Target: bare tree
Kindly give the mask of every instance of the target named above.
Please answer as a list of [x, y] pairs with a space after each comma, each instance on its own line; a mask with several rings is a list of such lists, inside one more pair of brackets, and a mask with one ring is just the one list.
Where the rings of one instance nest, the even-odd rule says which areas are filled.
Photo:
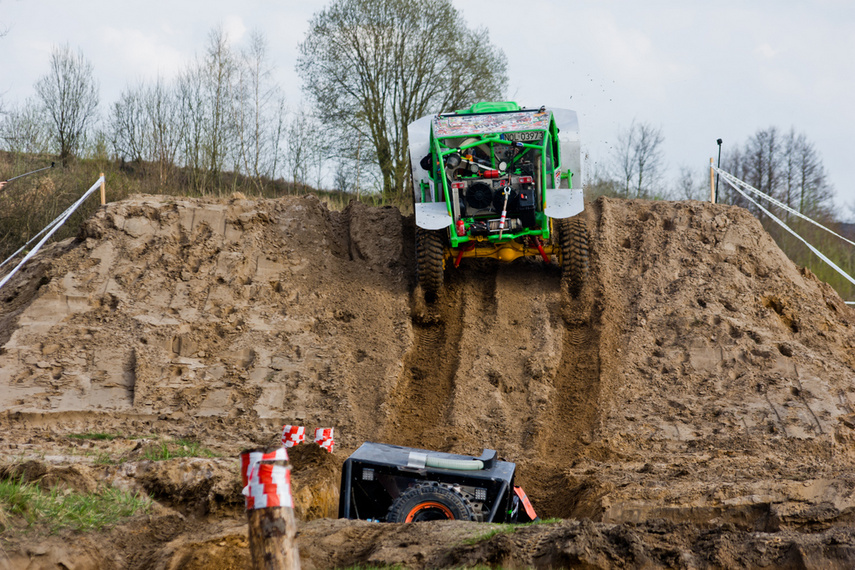
[[239, 141], [238, 155], [241, 169], [252, 178], [259, 192], [263, 189], [263, 178], [275, 179], [278, 164], [279, 150], [285, 127], [286, 112], [284, 98], [279, 89], [271, 80], [273, 68], [268, 62], [267, 43], [261, 32], [253, 32], [250, 37], [250, 44], [241, 56], [237, 89], [238, 108], [237, 113]]
[[301, 55], [297, 68], [322, 121], [337, 132], [336, 142], [347, 147], [361, 135], [371, 140], [372, 152], [380, 168], [384, 197], [394, 198], [403, 192], [408, 164], [406, 125], [424, 115], [463, 107], [480, 100], [500, 98], [507, 81], [505, 57], [501, 50], [491, 44], [486, 29], [469, 29], [450, 0], [336, 0], [312, 18], [306, 38], [300, 46]]
[[47, 119], [40, 103], [32, 99], [27, 99], [22, 105], [13, 107], [6, 113], [0, 125], [0, 139], [2, 139], [5, 150], [14, 153], [40, 154], [48, 152], [50, 134], [47, 127]]
[[111, 138], [115, 154], [120, 158], [140, 162], [147, 157], [150, 140], [149, 124], [146, 116], [145, 99], [145, 88], [141, 83], [136, 86], [126, 88], [121, 94], [119, 100], [113, 104], [110, 118]]
[[664, 166], [662, 154], [662, 146], [664, 139], [661, 129], [646, 123], [638, 123], [633, 121], [628, 129], [619, 133], [617, 138], [618, 143], [615, 149], [614, 161], [616, 169], [621, 181], [623, 197], [628, 198], [647, 198], [656, 195], [656, 188], [661, 182]]
[[[799, 212], [812, 217], [825, 217], [832, 214], [834, 191], [828, 184], [825, 169], [813, 144], [808, 141], [806, 135], [792, 129], [782, 137], [776, 127], [758, 130], [741, 148], [737, 148], [727, 154], [722, 163], [723, 168], [760, 191], [781, 201]], [[729, 191], [724, 201], [747, 208], [762, 220], [765, 216], [758, 208], [734, 191]], [[781, 212], [784, 217], [790, 216], [785, 212]]]
[[824, 217], [830, 215], [833, 204], [834, 190], [828, 185], [825, 169], [814, 145], [808, 141], [804, 133], [796, 134], [792, 128], [785, 140], [785, 156], [784, 160], [787, 167], [784, 176], [784, 185], [787, 191], [786, 200], [787, 205], [810, 217]]
[[182, 164], [189, 169], [192, 186], [199, 192], [203, 192], [207, 182], [204, 165], [204, 139], [206, 132], [208, 115], [203, 94], [204, 87], [202, 77], [202, 68], [198, 65], [191, 65], [179, 75], [176, 85], [176, 93], [179, 119], [180, 123], [179, 129], [182, 134], [180, 148], [180, 155]]
[[236, 65], [227, 34], [222, 27], [220, 25], [209, 33], [209, 43], [204, 64], [204, 95], [206, 96], [209, 115], [209, 122], [204, 145], [207, 169], [214, 178], [218, 179], [231, 149], [233, 129], [233, 82], [236, 78]]
[[176, 162], [183, 134], [181, 120], [178, 114], [180, 110], [175, 93], [166, 86], [161, 78], [158, 78], [153, 86], [146, 91], [144, 103], [146, 118], [150, 135], [150, 152], [149, 159], [156, 164], [160, 183], [165, 184]]
[[684, 165], [680, 167], [679, 173], [674, 192], [675, 199], [686, 200], [700, 200], [709, 199], [709, 182], [703, 170], [699, 177], [698, 172]]
[[99, 101], [99, 87], [93, 76], [92, 66], [79, 50], [76, 54], [67, 45], [53, 48], [50, 60], [50, 71], [36, 83], [35, 88], [52, 122], [52, 136], [63, 164], [80, 149], [90, 128], [97, 118], [96, 114]]
[[182, 162], [190, 169], [192, 186], [201, 193], [221, 189], [221, 175], [227, 162], [232, 166], [237, 166], [239, 161], [234, 151], [235, 127], [236, 62], [226, 34], [221, 26], [210, 31], [208, 44], [204, 57], [195, 59], [180, 75], [177, 84], [177, 101], [181, 123], [182, 140], [181, 151]]
[[764, 193], [774, 196], [780, 180], [781, 152], [780, 140], [776, 126], [757, 131], [747, 142], [745, 152], [745, 181]]
[[289, 177], [295, 186], [304, 186], [308, 184], [313, 156], [313, 140], [320, 135], [320, 130], [311, 116], [306, 111], [302, 105], [297, 111], [293, 113], [286, 129], [286, 135], [287, 145], [285, 151], [285, 162]]

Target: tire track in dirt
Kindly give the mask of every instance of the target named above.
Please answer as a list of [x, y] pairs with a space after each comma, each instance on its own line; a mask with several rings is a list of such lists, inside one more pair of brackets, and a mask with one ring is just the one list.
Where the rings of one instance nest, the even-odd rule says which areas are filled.
[[538, 410], [548, 405], [549, 377], [557, 366], [560, 356], [561, 322], [556, 316], [560, 302], [559, 278], [556, 272], [538, 263], [519, 262], [509, 265], [492, 265], [495, 284], [491, 295], [481, 289], [485, 271], [467, 271], [467, 302], [463, 305], [465, 329], [461, 342], [461, 365], [458, 371], [452, 418], [457, 433], [459, 452], [477, 454], [485, 447], [495, 449], [505, 457], [519, 457], [527, 452], [537, 428]]
[[[519, 483], [524, 485], [537, 506], [540, 517], [568, 517], [583, 504], [589, 489], [567, 478], [567, 469], [578, 458], [588, 453], [588, 446], [596, 441], [604, 397], [602, 379], [604, 368], [602, 351], [604, 330], [601, 312], [602, 287], [596, 247], [591, 249], [590, 272], [577, 298], [571, 296], [566, 282], [562, 284], [558, 302], [550, 307], [549, 318], [556, 322], [555, 327], [560, 333], [560, 356], [557, 364], [545, 380], [547, 404], [535, 410], [536, 414], [532, 424], [534, 434], [525, 455], [527, 459], [521, 467]], [[591, 242], [598, 233], [590, 219], [587, 224]], [[589, 210], [588, 217], [593, 218], [598, 214]]]
[[572, 457], [578, 453], [579, 447], [592, 443], [599, 415], [600, 383], [600, 364], [599, 335], [592, 316], [590, 302], [585, 299], [569, 299], [565, 297], [562, 309], [565, 326], [563, 337], [560, 363], [552, 380], [553, 386], [551, 406], [535, 439], [538, 457]]
[[557, 273], [539, 264], [521, 263], [502, 265], [484, 263], [449, 272], [442, 296], [413, 319], [414, 345], [404, 359], [402, 375], [390, 400], [391, 408], [383, 440], [401, 445], [478, 455], [483, 448], [494, 448], [507, 457], [537, 456], [542, 458], [575, 451], [592, 438], [598, 416], [599, 376], [599, 354], [597, 336], [590, 318], [592, 302], [590, 291], [579, 299], [571, 299], [560, 285]]
[[[389, 414], [382, 441], [405, 446], [442, 450], [448, 447], [447, 435], [443, 429], [447, 422], [448, 410], [454, 390], [454, 380], [459, 364], [459, 344], [463, 329], [462, 322], [457, 315], [462, 301], [462, 286], [453, 282], [447, 284], [436, 302], [426, 307], [422, 305], [414, 308], [413, 326], [414, 338], [413, 348], [404, 356], [402, 372], [390, 401], [392, 409]], [[418, 297], [422, 292], [416, 291], [413, 297]]]

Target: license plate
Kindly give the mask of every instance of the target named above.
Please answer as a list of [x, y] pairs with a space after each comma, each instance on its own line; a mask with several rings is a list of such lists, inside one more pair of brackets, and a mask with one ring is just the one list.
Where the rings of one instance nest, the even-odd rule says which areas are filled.
[[530, 131], [528, 132], [517, 132], [505, 133], [504, 136], [506, 139], [515, 142], [528, 142], [537, 141], [541, 140], [543, 133], [534, 131]]

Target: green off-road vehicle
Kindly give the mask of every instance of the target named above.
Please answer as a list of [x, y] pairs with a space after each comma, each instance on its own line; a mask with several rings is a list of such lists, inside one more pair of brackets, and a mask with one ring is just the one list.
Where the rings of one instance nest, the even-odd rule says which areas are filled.
[[588, 236], [584, 216], [578, 216], [584, 209], [580, 175], [581, 158], [577, 116], [574, 111], [552, 108], [526, 109], [513, 102], [481, 102], [468, 109], [421, 118], [407, 126], [415, 209], [417, 273], [419, 283], [427, 295], [436, 295], [442, 287], [444, 271], [449, 261], [457, 268], [465, 258], [494, 258], [508, 263], [522, 257], [541, 259], [547, 264], [558, 263], [572, 295], [578, 295], [588, 273]]

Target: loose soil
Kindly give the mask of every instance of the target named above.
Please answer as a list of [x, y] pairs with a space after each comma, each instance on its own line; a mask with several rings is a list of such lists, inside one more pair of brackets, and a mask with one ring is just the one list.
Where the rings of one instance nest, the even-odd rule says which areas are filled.
[[[290, 450], [301, 555], [304, 568], [398, 565], [416, 568], [476, 566], [615, 568], [852, 568], [855, 556], [855, 314], [830, 287], [791, 263], [752, 216], [740, 208], [702, 203], [598, 200], [585, 208], [591, 251], [589, 279], [578, 298], [570, 296], [556, 268], [539, 263], [472, 263], [446, 273], [446, 286], [434, 304], [424, 304], [413, 278], [414, 221], [393, 208], [372, 208], [354, 202], [342, 212], [329, 211], [315, 196], [262, 200], [219, 200], [139, 196], [105, 207], [85, 223], [78, 238], [55, 244], [40, 254], [0, 292], [0, 475], [86, 491], [109, 485], [145, 494], [156, 502], [150, 512], [104, 532], [46, 534], [38, 524], [23, 534], [13, 521], [0, 536], [0, 560], [9, 568], [246, 568], [250, 562], [237, 456], [244, 449], [276, 445], [283, 424], [336, 428], [336, 448], [332, 455], [307, 442]], [[341, 462], [365, 440], [473, 455], [488, 447], [518, 465], [517, 479], [546, 523], [514, 527], [461, 522], [396, 525], [336, 519]], [[194, 441], [217, 456], [151, 461], [147, 448]], [[78, 439], [72, 435], [106, 433], [113, 439]]]

